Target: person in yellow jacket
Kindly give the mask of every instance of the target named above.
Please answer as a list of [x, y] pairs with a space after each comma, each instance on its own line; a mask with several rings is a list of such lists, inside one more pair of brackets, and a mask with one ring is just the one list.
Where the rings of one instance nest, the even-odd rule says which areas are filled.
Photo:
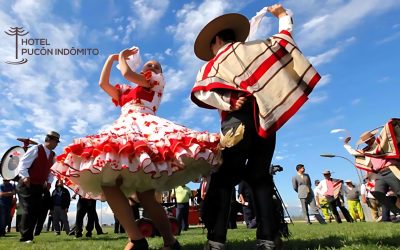
[[360, 189], [354, 185], [353, 184], [351, 180], [346, 180], [345, 182], [346, 186], [344, 190], [345, 195], [347, 200], [348, 209], [353, 220], [356, 221], [358, 216], [361, 221], [365, 222], [365, 219], [363, 211], [360, 200]]
[[173, 191], [172, 197], [175, 198], [177, 204], [176, 211], [176, 217], [178, 221], [178, 223], [181, 227], [181, 230], [186, 231], [188, 230], [189, 226], [188, 220], [189, 216], [189, 201], [192, 196], [192, 193], [190, 189], [186, 185], [182, 185], [175, 188]]

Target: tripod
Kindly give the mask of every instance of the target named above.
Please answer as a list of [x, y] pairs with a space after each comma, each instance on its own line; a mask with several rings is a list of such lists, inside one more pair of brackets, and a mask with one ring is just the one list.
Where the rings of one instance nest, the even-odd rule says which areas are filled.
[[280, 226], [279, 231], [283, 237], [288, 238], [289, 238], [290, 234], [287, 221], [285, 219], [285, 212], [290, 221], [290, 223], [294, 225], [293, 220], [292, 220], [290, 215], [285, 204], [284, 203], [282, 198], [275, 184], [274, 180], [272, 180], [273, 186], [273, 198], [275, 202], [276, 208], [276, 214], [279, 219], [279, 222]]
[[281, 204], [284, 210], [284, 211], [289, 219], [291, 224], [293, 224], [294, 226], [293, 220], [292, 220], [290, 215], [284, 202], [283, 201], [283, 200], [276, 186], [274, 180], [273, 182], [274, 196], [275, 196], [278, 201], [279, 199], [279, 201]]

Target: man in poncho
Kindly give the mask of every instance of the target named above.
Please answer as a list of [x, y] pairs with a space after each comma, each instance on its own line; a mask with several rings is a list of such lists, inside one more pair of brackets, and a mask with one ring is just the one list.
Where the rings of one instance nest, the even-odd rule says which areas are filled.
[[275, 147], [275, 133], [305, 102], [309, 94], [320, 78], [318, 74], [297, 48], [291, 36], [292, 20], [281, 5], [277, 4], [266, 9], [279, 19], [280, 33], [266, 40], [244, 42], [249, 33], [249, 22], [246, 17], [235, 13], [223, 15], [213, 20], [204, 27], [197, 37], [194, 48], [196, 56], [207, 62], [199, 72], [191, 94], [192, 101], [200, 107], [219, 110], [221, 117], [222, 146], [224, 163], [216, 173], [212, 174], [208, 191], [205, 199], [203, 220], [208, 231], [206, 249], [225, 249], [226, 237], [232, 187], [244, 179], [250, 186], [254, 196], [257, 225], [257, 249], [273, 249], [278, 248], [279, 241], [284, 223], [281, 214], [281, 203], [273, 201], [274, 185], [269, 169]]

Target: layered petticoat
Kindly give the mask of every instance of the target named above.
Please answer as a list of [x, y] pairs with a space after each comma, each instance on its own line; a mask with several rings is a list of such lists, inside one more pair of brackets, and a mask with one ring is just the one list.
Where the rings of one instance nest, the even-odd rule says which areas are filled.
[[219, 138], [217, 134], [195, 131], [162, 118], [152, 115], [153, 111], [132, 101], [122, 106], [122, 114], [110, 128], [101, 132], [97, 135], [93, 135], [78, 139], [64, 149], [64, 153], [58, 156], [56, 162], [51, 169], [57, 177], [64, 180], [65, 185], [86, 198], [104, 199], [101, 186], [113, 186], [122, 181], [121, 190], [128, 196], [136, 192], [141, 192], [153, 189], [160, 191], [168, 190], [191, 181], [198, 180], [201, 175], [206, 175], [220, 164], [221, 159], [218, 147]]

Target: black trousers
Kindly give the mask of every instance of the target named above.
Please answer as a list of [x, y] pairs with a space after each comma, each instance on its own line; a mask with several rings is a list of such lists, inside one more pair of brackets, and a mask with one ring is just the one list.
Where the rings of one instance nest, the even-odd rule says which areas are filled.
[[354, 222], [354, 221], [346, 207], [345, 207], [341, 201], [339, 201], [338, 204], [338, 206], [347, 222]]
[[[242, 206], [235, 200], [231, 200], [231, 205], [229, 217], [228, 224], [228, 229], [236, 229], [237, 227], [237, 214], [242, 211]], [[235, 190], [231, 191], [234, 192], [235, 192]]]
[[17, 191], [19, 199], [20, 209], [22, 209], [21, 219], [20, 226], [20, 231], [21, 237], [20, 241], [24, 241], [33, 240], [34, 235], [33, 235], [36, 224], [41, 213], [41, 209], [42, 203], [41, 205], [42, 196], [44, 192], [44, 185], [37, 185], [31, 184], [30, 187], [24, 186], [20, 180], [17, 186]]
[[386, 195], [386, 194], [389, 190], [389, 186], [398, 198], [399, 196], [400, 198], [400, 181], [393, 173], [389, 168], [386, 168], [386, 169], [377, 174], [377, 177], [375, 181], [375, 191], [373, 192], [372, 193], [375, 198], [383, 205], [394, 213], [396, 214], [400, 213], [400, 208], [397, 207]]
[[16, 217], [16, 232], [20, 232], [20, 226], [21, 218], [21, 214], [17, 214]]
[[97, 234], [103, 234], [103, 231], [99, 221], [98, 215], [96, 209], [96, 204], [94, 204], [94, 227], [96, 231]]
[[332, 197], [330, 196], [331, 197], [327, 197], [327, 201], [328, 201], [329, 208], [334, 216], [337, 223], [342, 223], [341, 219], [337, 210], [337, 203], [338, 198], [335, 199], [332, 195]]
[[116, 216], [114, 214], [114, 221], [115, 219], [114, 226], [114, 233], [125, 233], [125, 229], [123, 227], [121, 223], [120, 225], [120, 223]]
[[10, 228], [8, 225], [10, 220], [11, 206], [11, 204], [0, 203], [0, 236], [4, 236], [6, 232], [6, 227]]
[[35, 235], [40, 235], [41, 231], [42, 233], [43, 226], [45, 222], [48, 213], [48, 209], [46, 208], [41, 208], [41, 211], [39, 212], [38, 219], [36, 223], [35, 231]]
[[275, 134], [270, 135], [267, 139], [260, 137], [256, 132], [254, 124], [253, 109], [249, 104], [238, 111], [230, 112], [221, 125], [222, 132], [225, 134], [230, 128], [237, 128], [241, 122], [245, 126], [245, 130], [243, 140], [233, 147], [222, 150], [223, 159], [223, 163], [217, 172], [212, 174], [206, 197], [204, 203], [204, 215], [203, 220], [208, 231], [207, 239], [225, 244], [226, 239], [228, 218], [230, 213], [231, 203], [232, 188], [244, 179], [249, 185], [254, 196], [254, 207], [257, 219], [257, 230], [256, 235], [257, 239], [270, 240], [274, 240], [279, 231], [280, 223], [276, 215], [276, 204], [273, 200], [273, 179], [269, 171], [270, 166], [275, 147]]
[[188, 220], [189, 214], [189, 204], [188, 202], [186, 203], [177, 203], [176, 213], [176, 217], [180, 226], [180, 229], [185, 231], [188, 230], [189, 226]]
[[341, 219], [337, 210], [337, 206], [340, 209], [343, 215], [347, 222], [352, 222], [354, 221], [351, 216], [349, 212], [344, 206], [340, 199], [340, 197], [335, 198], [331, 197], [333, 198], [328, 198], [328, 202], [330, 209], [332, 212], [335, 218], [336, 222], [341, 223], [342, 223]]
[[76, 236], [82, 236], [83, 226], [83, 221], [86, 214], [88, 218], [88, 219], [86, 227], [86, 230], [89, 235], [91, 234], [94, 227], [96, 208], [96, 200], [79, 198], [77, 205], [76, 222], [75, 224], [76, 228], [75, 230]]
[[250, 204], [248, 206], [242, 205], [243, 215], [245, 221], [247, 226], [249, 227], [254, 219], [255, 219], [254, 213], [253, 209]]

